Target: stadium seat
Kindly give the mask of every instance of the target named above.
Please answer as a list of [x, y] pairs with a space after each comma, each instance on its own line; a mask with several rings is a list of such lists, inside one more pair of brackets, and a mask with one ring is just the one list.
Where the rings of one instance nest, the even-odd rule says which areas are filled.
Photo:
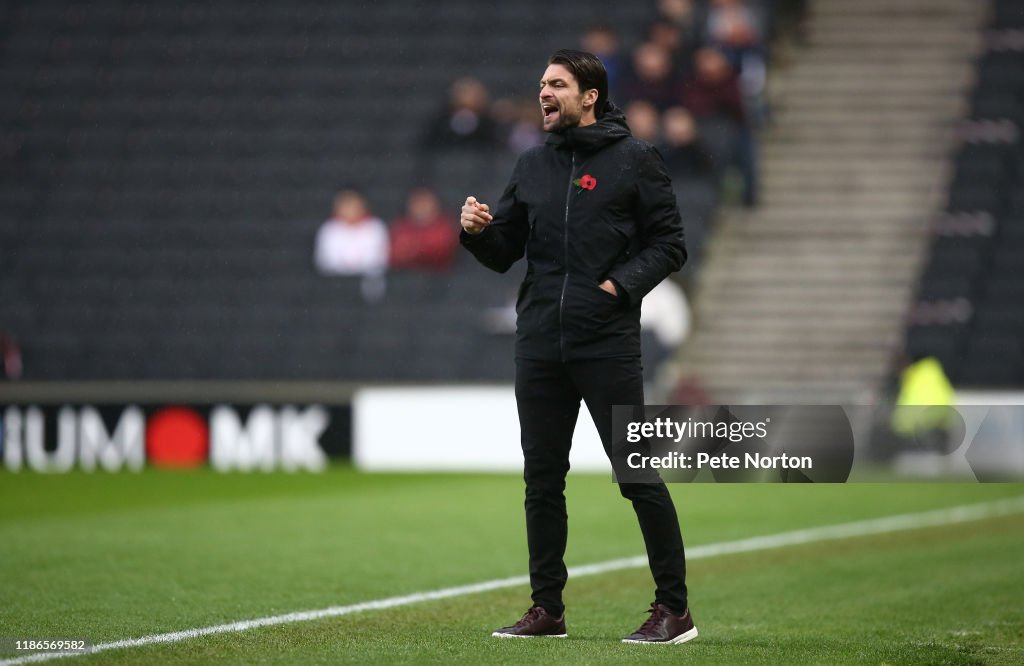
[[[483, 270], [461, 251], [451, 275], [395, 273], [383, 302], [365, 303], [357, 279], [321, 277], [312, 268], [313, 240], [338, 188], [355, 185], [367, 192], [375, 213], [388, 221], [398, 215], [408, 188], [431, 180], [452, 212], [470, 191], [494, 202], [512, 169], [509, 155], [439, 151], [435, 162], [416, 152], [426, 119], [442, 104], [449, 84], [460, 75], [478, 75], [496, 97], [533, 94], [540, 61], [522, 59], [523, 43], [542, 54], [578, 40], [579, 25], [598, 15], [630, 34], [640, 34], [652, 11], [647, 5], [597, 0], [583, 7], [539, 3], [485, 6], [468, 0], [359, 4], [303, 0], [281, 5], [230, 0], [201, 3], [84, 3], [50, 0], [21, 4], [7, 13], [0, 108], [4, 136], [17, 136], [19, 156], [0, 185], [0, 302], [0, 322], [26, 343], [25, 378], [178, 378], [233, 379], [285, 377], [506, 379], [511, 378], [510, 336], [482, 334], [481, 311], [505, 305], [515, 295], [517, 271], [503, 277]], [[460, 36], [486, 15], [494, 27], [487, 52], [467, 62]], [[711, 196], [682, 201], [691, 217], [704, 215]], [[409, 319], [427, 304], [443, 314]], [[257, 314], [243, 318], [241, 306]]]

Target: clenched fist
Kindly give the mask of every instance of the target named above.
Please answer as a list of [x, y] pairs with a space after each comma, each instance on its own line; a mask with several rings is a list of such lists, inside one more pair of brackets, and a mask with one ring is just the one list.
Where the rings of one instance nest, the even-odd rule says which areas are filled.
[[475, 235], [480, 233], [490, 225], [493, 218], [489, 213], [489, 206], [478, 202], [474, 196], [468, 196], [463, 207], [460, 219], [463, 229], [470, 234]]

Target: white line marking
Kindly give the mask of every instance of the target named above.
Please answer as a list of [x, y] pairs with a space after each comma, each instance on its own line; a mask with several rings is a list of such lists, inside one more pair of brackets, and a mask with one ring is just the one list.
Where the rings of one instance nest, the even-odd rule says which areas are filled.
[[[911, 514], [903, 514], [834, 525], [815, 527], [733, 541], [708, 544], [687, 548], [687, 561], [724, 555], [760, 551], [823, 541], [875, 535], [912, 529], [949, 525], [1024, 512], [1024, 495], [1012, 498], [980, 504], [968, 505]], [[256, 628], [343, 616], [366, 611], [379, 610], [468, 595], [529, 584], [529, 577], [524, 575], [370, 601], [344, 606], [334, 606], [317, 610], [295, 612], [219, 625], [146, 636], [98, 644], [85, 651], [39, 653], [0, 661], [0, 666], [15, 666], [118, 649], [176, 642], [209, 635], [244, 631]], [[636, 556], [568, 568], [569, 576], [575, 578], [647, 566], [647, 556]]]

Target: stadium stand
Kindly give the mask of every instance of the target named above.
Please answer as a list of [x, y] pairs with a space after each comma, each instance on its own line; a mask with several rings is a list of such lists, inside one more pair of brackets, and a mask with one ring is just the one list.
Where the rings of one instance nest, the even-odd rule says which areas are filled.
[[[36, 0], [0, 4], [0, 83], [4, 90], [0, 109], [0, 327], [18, 337], [26, 379], [505, 379], [511, 377], [511, 339], [480, 330], [480, 310], [507, 302], [515, 281], [480, 270], [464, 253], [447, 277], [393, 273], [384, 303], [365, 305], [353, 280], [321, 278], [312, 269], [313, 237], [340, 186], [360, 186], [386, 220], [398, 213], [409, 188], [420, 182], [414, 150], [426, 119], [442, 104], [451, 80], [468, 75], [480, 77], [495, 95], [533, 95], [538, 68], [553, 49], [577, 44], [583, 25], [600, 19], [637, 35], [653, 9], [643, 3], [595, 2], [550, 4], [535, 1], [494, 5], [467, 1], [346, 3], [312, 0], [284, 3], [219, 0], [209, 3]], [[444, 204], [457, 211], [470, 185], [481, 199], [496, 199], [508, 175], [510, 155], [484, 165], [455, 157], [441, 167]], [[463, 36], [484, 27], [485, 38], [468, 54]]]
[[945, 209], [931, 225], [930, 254], [908, 317], [906, 350], [909, 357], [936, 356], [957, 386], [1002, 387], [1024, 385], [1024, 242], [1024, 154], [1020, 134], [1024, 117], [1024, 6], [1013, 0], [995, 0], [984, 48], [978, 59], [968, 115], [963, 122]]
[[[946, 185], [949, 156], [955, 146], [953, 131], [961, 118], [987, 11], [986, 3], [955, 0], [822, 0], [809, 3], [804, 45], [790, 66], [772, 74], [773, 123], [764, 136], [762, 203], [754, 212], [727, 210], [710, 242], [695, 301], [695, 328], [677, 363], [679, 381], [700, 380], [713, 401], [743, 404], [858, 404], [873, 401], [890, 377], [894, 358], [901, 350], [907, 312], [928, 247], [928, 221], [943, 205], [937, 196]], [[960, 289], [965, 275], [943, 270], [943, 289]], [[986, 186], [966, 189], [963, 195], [973, 201], [990, 196]], [[970, 249], [955, 241], [957, 255]], [[949, 344], [940, 332], [936, 344]]]

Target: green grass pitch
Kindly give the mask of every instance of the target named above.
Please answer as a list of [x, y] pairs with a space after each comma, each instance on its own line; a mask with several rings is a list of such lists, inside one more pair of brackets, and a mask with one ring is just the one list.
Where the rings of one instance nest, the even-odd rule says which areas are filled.
[[[177, 473], [35, 475], [0, 473], [0, 638], [82, 638], [99, 643], [377, 599], [524, 574], [526, 565], [521, 479], [514, 475], [364, 475], [338, 465], [322, 475]], [[642, 622], [654, 588], [646, 569], [631, 569], [571, 580], [566, 592], [569, 639], [524, 641], [491, 639], [490, 630], [517, 619], [530, 603], [525, 586], [382, 610], [61, 659], [58, 664], [491, 664], [598, 664], [684, 662], [706, 664], [1024, 664], [1024, 512], [982, 520], [694, 560], [689, 569], [691, 606], [701, 637], [683, 646], [625, 646], [618, 641]], [[693, 485], [672, 486], [688, 547], [798, 529], [1024, 496], [1024, 484]], [[567, 490], [570, 518], [569, 565], [584, 564], [640, 554], [643, 546], [630, 508], [606, 476], [572, 476]]]

